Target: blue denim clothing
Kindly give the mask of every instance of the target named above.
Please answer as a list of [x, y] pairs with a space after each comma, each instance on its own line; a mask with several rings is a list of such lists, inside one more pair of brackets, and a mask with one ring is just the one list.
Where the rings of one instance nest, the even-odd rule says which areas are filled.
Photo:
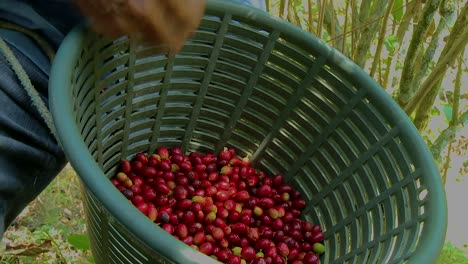
[[[2, 234], [25, 207], [39, 195], [64, 167], [67, 160], [52, 134], [45, 124], [42, 118], [31, 104], [31, 100], [5, 58], [0, 54], [0, 233]], [[71, 4], [71, 0], [0, 0], [0, 19], [9, 21], [40, 33], [54, 49], [57, 49], [66, 33], [82, 19]], [[33, 40], [21, 33], [5, 29], [0, 29], [0, 36], [11, 48], [28, 75], [43, 101], [48, 105], [48, 79], [50, 67], [50, 61], [46, 55]], [[265, 0], [230, 0], [254, 5], [259, 8], [265, 9]]]

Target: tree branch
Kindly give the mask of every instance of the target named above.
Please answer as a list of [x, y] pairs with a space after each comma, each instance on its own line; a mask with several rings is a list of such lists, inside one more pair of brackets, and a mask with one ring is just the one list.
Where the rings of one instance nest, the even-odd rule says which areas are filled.
[[[452, 29], [447, 42], [443, 49], [436, 65], [430, 74], [423, 83], [416, 93], [404, 108], [405, 112], [410, 116], [422, 101], [426, 104], [434, 102], [429, 100], [430, 97], [434, 98], [433, 93], [437, 94], [440, 88], [439, 82], [440, 83], [448, 67], [457, 59], [468, 43], [468, 27], [466, 26], [468, 23], [468, 2], [462, 9]], [[428, 112], [427, 107], [424, 111]]]
[[403, 41], [403, 39], [406, 33], [411, 21], [419, 11], [421, 7], [421, 0], [414, 0], [409, 3], [406, 8], [406, 12], [404, 14], [402, 18], [396, 34], [397, 37], [401, 44]]
[[326, 0], [317, 0], [320, 9], [319, 14], [319, 18], [317, 32], [319, 38], [322, 38], [322, 34], [323, 24], [325, 16], [326, 6]]
[[454, 139], [458, 131], [468, 123], [468, 111], [466, 111], [461, 115], [460, 115], [459, 119], [455, 124], [451, 125], [441, 132], [441, 133], [434, 142], [430, 148], [433, 155], [434, 159], [438, 160], [440, 157], [440, 155], [445, 147]]
[[[366, 60], [367, 60], [366, 55], [370, 48], [372, 42], [378, 30], [379, 23], [374, 23], [367, 26], [362, 30], [358, 45], [356, 54], [355, 59], [356, 64], [363, 68], [364, 68]], [[374, 2], [372, 9], [372, 19], [378, 18], [378, 17], [382, 16], [384, 12], [388, 2], [388, 0], [383, 0]]]
[[286, 10], [287, 0], [280, 0], [279, 16], [279, 17], [284, 19], [286, 15]]
[[376, 71], [378, 63], [379, 63], [383, 45], [385, 39], [387, 24], [390, 15], [394, 4], [395, 0], [390, 0], [389, 5], [388, 3], [387, 9], [384, 16], [379, 34], [379, 37], [376, 52], [374, 56], [374, 57], [370, 72], [370, 76], [373, 78]]
[[352, 9], [351, 18], [351, 30], [349, 31], [345, 28], [345, 32], [352, 32], [351, 33], [351, 52], [350, 56], [351, 58], [355, 58], [355, 53], [357, 45], [358, 35], [358, 30], [352, 30], [358, 27], [359, 27], [358, 14], [356, 13], [358, 13], [356, 5], [356, 0], [350, 0], [351, 2], [351, 11]]
[[444, 6], [448, 4], [445, 0], [441, 5], [440, 12], [442, 16], [436, 29], [432, 37], [429, 45], [425, 52], [421, 62], [421, 67], [417, 67], [416, 69], [419, 69], [415, 77], [412, 81], [412, 87], [419, 87], [423, 78], [427, 72], [431, 61], [434, 59], [434, 55], [439, 45], [440, 37], [441, 32], [452, 22], [455, 17], [455, 8], [451, 4], [449, 8]]
[[[344, 27], [343, 25], [344, 30], [342, 31], [346, 32], [347, 30], [348, 24], [349, 10], [350, 4], [350, 0], [347, 0], [346, 3], [345, 12]], [[341, 52], [346, 55], [350, 57], [351, 57], [349, 53], [350, 52], [345, 52], [346, 35], [343, 35], [342, 39]]]
[[413, 95], [416, 88], [411, 86], [411, 82], [414, 76], [413, 70], [415, 66], [417, 55], [423, 44], [425, 35], [429, 26], [433, 19], [434, 15], [438, 8], [442, 0], [427, 0], [424, 8], [423, 13], [413, 33], [403, 67], [401, 79], [400, 80], [399, 93], [397, 97], [397, 102], [403, 107], [405, 106]]
[[298, 12], [295, 4], [295, 1], [288, 1], [288, 16], [287, 14], [288, 21], [289, 21], [294, 24], [301, 28], [303, 28], [300, 17], [299, 16], [297, 12]]
[[[451, 143], [456, 135], [457, 131], [462, 127], [463, 127], [468, 120], [468, 111], [461, 115], [461, 117], [459, 120], [459, 105], [460, 99], [461, 81], [463, 73], [464, 52], [463, 51], [458, 60], [458, 67], [457, 74], [455, 78], [454, 91], [453, 96], [452, 119], [450, 120], [449, 127], [442, 132], [439, 136], [434, 142], [431, 148], [432, 153], [435, 159], [437, 159], [447, 144], [449, 145], [446, 164], [447, 168], [450, 161]], [[443, 180], [446, 180], [446, 170], [443, 176]]]
[[310, 33], [314, 33], [313, 26], [313, 19], [314, 15], [313, 17], [312, 4], [312, 0], [308, 0], [308, 18], [309, 28], [308, 28]]

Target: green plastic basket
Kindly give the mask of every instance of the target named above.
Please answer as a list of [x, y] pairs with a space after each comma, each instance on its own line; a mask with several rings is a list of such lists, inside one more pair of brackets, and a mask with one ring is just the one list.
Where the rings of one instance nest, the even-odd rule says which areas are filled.
[[308, 203], [304, 218], [320, 225], [324, 228], [326, 252], [322, 257], [322, 263], [434, 263], [444, 242], [447, 224], [446, 198], [438, 170], [426, 145], [403, 111], [365, 72], [341, 54], [317, 38], [288, 23], [251, 7], [222, 1], [208, 1], [206, 14], [196, 34], [174, 59], [157, 54], [158, 47], [139, 47], [124, 38], [112, 40], [102, 39], [81, 25], [67, 36], [56, 57], [50, 77], [50, 103], [59, 138], [69, 160], [81, 178], [85, 209], [92, 250], [96, 263], [213, 263], [217, 261], [190, 248], [158, 227], [131, 205], [109, 180], [115, 174], [120, 159], [129, 158], [142, 150], [151, 153], [159, 146], [182, 146], [185, 151], [217, 152], [224, 146], [233, 146], [243, 155], [251, 155], [255, 166], [270, 173], [284, 173], [288, 181], [301, 190]]

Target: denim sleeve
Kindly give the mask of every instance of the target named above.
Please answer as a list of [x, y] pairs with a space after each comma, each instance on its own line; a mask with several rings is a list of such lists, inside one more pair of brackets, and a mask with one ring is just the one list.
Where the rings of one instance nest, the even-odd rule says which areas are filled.
[[[0, 55], [0, 231], [2, 235], [8, 227], [25, 207], [37, 197], [51, 182], [66, 164], [66, 158], [56, 141], [41, 117], [32, 105], [28, 95], [3, 55]], [[43, 101], [47, 104], [47, 94], [48, 76], [20, 51], [13, 46], [9, 45], [23, 67]]]

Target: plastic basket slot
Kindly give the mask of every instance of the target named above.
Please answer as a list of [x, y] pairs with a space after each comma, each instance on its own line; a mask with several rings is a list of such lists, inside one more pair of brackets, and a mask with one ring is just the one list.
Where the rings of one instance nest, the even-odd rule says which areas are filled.
[[[288, 102], [286, 98], [285, 98], [278, 94], [283, 92], [282, 87], [276, 86], [278, 85], [267, 87], [258, 84], [252, 94], [252, 97], [260, 98], [259, 99], [266, 108], [273, 108], [275, 112], [278, 112], [286, 106]], [[290, 94], [287, 92], [283, 94]]]
[[161, 132], [160, 127], [162, 123], [162, 119], [166, 110], [165, 107], [167, 100], [168, 89], [170, 84], [170, 80], [172, 76], [173, 70], [172, 72], [173, 67], [174, 59], [175, 58], [171, 57], [167, 60], [166, 71], [164, 75], [162, 86], [159, 91], [160, 97], [156, 114], [155, 122], [153, 122], [153, 126], [151, 130], [153, 131], [151, 138], [149, 140], [151, 143], [148, 150], [149, 153], [153, 153], [157, 147], [159, 139], [161, 136]]
[[313, 107], [316, 112], [324, 119], [326, 120], [330, 120], [336, 115], [340, 108], [341, 107], [339, 107], [335, 105], [316, 90], [307, 90], [304, 95], [304, 102], [305, 102], [310, 106], [308, 107]]
[[195, 130], [193, 133], [192, 137], [192, 141], [205, 142], [205, 141], [210, 144], [213, 145], [216, 143], [219, 137], [219, 134], [212, 133], [212, 131], [208, 130]]
[[[374, 198], [374, 201], [378, 202], [377, 205], [372, 207], [368, 209], [361, 208], [357, 210], [355, 217], [360, 217], [367, 214], [368, 221], [368, 225], [371, 229], [369, 235], [369, 240], [364, 240], [364, 244], [363, 247], [355, 249], [355, 253], [361, 252], [367, 248], [373, 247], [378, 243], [384, 241], [393, 236], [401, 234], [405, 229], [415, 229], [419, 224], [418, 219], [409, 219], [404, 223], [400, 225], [396, 228], [389, 230], [384, 234], [378, 235], [380, 234], [381, 220], [379, 222], [375, 221], [381, 219], [379, 214], [381, 214], [380, 201], [378, 200], [383, 200], [388, 199], [388, 195], [390, 195], [394, 192], [389, 192], [389, 194], [385, 193], [382, 197], [378, 197]], [[326, 230], [329, 232], [334, 233], [343, 227], [333, 227]], [[337, 261], [337, 263], [347, 256], [345, 255], [335, 261]], [[413, 236], [415, 234], [409, 234], [408, 238]], [[375, 204], [373, 201], [371, 201], [371, 204]], [[411, 175], [409, 178], [412, 179]]]
[[148, 140], [141, 139], [137, 137], [138, 138], [133, 138], [133, 140], [132, 141], [127, 143], [127, 153], [135, 153], [144, 152], [148, 150], [148, 146], [149, 144]]
[[229, 112], [224, 109], [224, 112], [222, 108], [220, 109], [207, 104], [204, 105], [206, 106], [202, 108], [200, 112], [200, 116], [197, 120], [205, 120], [208, 122], [214, 122], [213, 124], [214, 126], [218, 126], [224, 128], [227, 123], [229, 119]]
[[[270, 66], [269, 70], [263, 71], [258, 81], [258, 86], [263, 87], [266, 92], [270, 90], [278, 94], [277, 98], [287, 98], [296, 91], [296, 87], [299, 85], [291, 79], [286, 77], [286, 83], [283, 79], [285, 79], [282, 75], [282, 73], [272, 70]], [[289, 84], [287, 83], [289, 80]]]
[[95, 125], [94, 127], [96, 117], [97, 116], [93, 115], [86, 119], [84, 124], [81, 124], [78, 126], [82, 126], [82, 130], [81, 134], [83, 138], [85, 141], [89, 139], [90, 137], [94, 139], [95, 137], [96, 129]]
[[325, 128], [327, 124], [329, 124], [330, 120], [327, 116], [327, 115], [323, 113], [317, 105], [308, 98], [301, 98], [301, 101], [299, 102], [297, 107], [302, 110], [302, 113], [306, 114], [302, 117], [307, 121], [310, 121], [315, 123], [316, 124], [321, 128]]
[[319, 159], [317, 156], [313, 156], [311, 159], [306, 162], [304, 167], [307, 167], [311, 169], [311, 170], [315, 172], [315, 178], [321, 183], [322, 187], [318, 193], [316, 193], [316, 202], [319, 202], [321, 198], [318, 196], [322, 193], [323, 187], [329, 185], [332, 180], [331, 176], [323, 165], [323, 164]]
[[317, 192], [319, 192], [321, 185], [316, 176], [316, 173], [309, 168], [310, 167], [305, 167], [303, 172], [299, 176], [294, 178], [287, 182], [300, 189], [304, 199], [308, 200], [312, 200]]
[[286, 157], [282, 154], [280, 149], [276, 148], [270, 148], [264, 151], [264, 159], [268, 159], [270, 164], [270, 169], [274, 169], [271, 172], [274, 174], [281, 173], [281, 172], [286, 170], [288, 166], [287, 160], [285, 159]]
[[351, 156], [350, 157], [352, 161], [356, 158], [362, 153], [369, 149], [370, 145], [365, 138], [361, 131], [357, 128], [355, 123], [350, 119], [352, 118], [348, 118], [338, 127], [337, 127], [335, 132], [336, 136], [334, 138], [338, 141], [343, 141], [346, 147], [351, 150]]
[[299, 153], [303, 150], [298, 145], [292, 138], [294, 138], [289, 133], [289, 132], [284, 129], [280, 129], [280, 131], [278, 135], [275, 139], [272, 140], [272, 148], [275, 144], [277, 148], [283, 152], [282, 155], [284, 155], [287, 159], [288, 164], [292, 164], [293, 162], [297, 157], [297, 153]]
[[203, 153], [211, 152], [214, 148], [215, 147], [215, 143], [211, 143], [207, 141], [201, 141], [194, 138], [188, 143], [186, 149], [189, 151], [197, 151]]
[[[100, 79], [104, 79], [109, 75], [122, 69], [128, 67], [129, 55], [127, 52], [123, 53], [120, 53], [116, 52], [118, 53], [108, 55], [108, 57], [99, 67], [98, 71], [93, 73]], [[107, 56], [102, 53], [97, 56]]]
[[306, 131], [311, 132], [316, 132], [315, 128], [307, 130], [306, 126], [299, 126], [297, 122], [293, 120], [289, 120], [284, 124], [283, 128], [279, 129], [278, 133], [276, 137], [279, 140], [283, 141], [287, 141], [289, 145], [295, 153], [302, 153], [306, 148], [306, 144], [312, 140], [309, 134], [304, 134]]
[[295, 86], [296, 87], [300, 85], [300, 80], [299, 78], [295, 76], [291, 76], [289, 72], [284, 69], [278, 68], [277, 66], [273, 65], [270, 63], [266, 63], [265, 68], [262, 74], [267, 76], [274, 82], [281, 87], [285, 86], [291, 91], [295, 90]]
[[295, 54], [295, 51], [291, 50], [287, 50], [285, 49], [281, 51], [280, 51], [276, 48], [277, 49], [273, 50], [269, 60], [269, 62], [283, 69], [287, 69], [290, 71], [295, 75], [300, 77], [301, 79], [304, 78], [307, 73], [308, 69], [307, 65], [311, 65], [314, 61], [308, 61], [307, 60], [308, 64], [303, 64], [297, 61], [295, 57], [293, 56], [289, 57], [291, 56], [288, 55]]
[[221, 18], [217, 16], [207, 16], [205, 15], [201, 21], [199, 26], [199, 30], [207, 31], [216, 32], [216, 31], [221, 23]]
[[335, 133], [332, 137], [330, 137], [328, 141], [321, 146], [321, 147], [324, 151], [329, 161], [332, 162], [334, 169], [337, 173], [337, 175], [343, 171], [345, 169], [351, 165], [351, 161], [345, 162], [345, 158], [342, 157], [343, 155], [337, 147], [338, 147], [334, 141], [333, 139], [337, 136], [336, 135]]
[[368, 111], [362, 102], [357, 105], [352, 114], [352, 118], [356, 124], [356, 127], [360, 128], [360, 132], [366, 137], [369, 144], [374, 144], [378, 138], [385, 134], [389, 132], [386, 128], [379, 123], [376, 123], [375, 116]]
[[238, 129], [234, 129], [232, 132], [232, 136], [229, 141], [227, 141], [226, 145], [230, 145], [232, 141], [233, 142], [237, 142], [237, 145], [243, 145], [244, 147], [243, 146], [244, 150], [246, 148], [253, 149], [257, 147], [258, 147], [259, 141], [254, 138], [253, 138], [249, 135], [243, 131]]
[[[320, 147], [316, 152], [314, 156], [314, 157], [322, 166], [327, 174], [333, 180], [329, 183], [331, 184], [335, 181], [335, 177], [341, 174], [342, 172], [336, 165], [335, 161], [334, 160], [330, 155], [326, 149], [322, 147]], [[330, 190], [330, 194], [331, 192], [332, 194], [333, 190], [336, 186]]]
[[[355, 210], [353, 215], [341, 220], [337, 225], [332, 227], [331, 230], [336, 231], [346, 225], [350, 222], [355, 218], [369, 210], [377, 206], [382, 203], [385, 199], [389, 199], [390, 195], [400, 191], [401, 189], [414, 179], [415, 175], [412, 174], [407, 176], [404, 180], [398, 183], [386, 190], [382, 192], [377, 192], [373, 197], [371, 192], [377, 191], [377, 187], [369, 188], [369, 187], [365, 185], [367, 194], [370, 199], [364, 206], [359, 208]], [[323, 196], [323, 194], [319, 192], [318, 196]], [[370, 185], [372, 184], [372, 181], [369, 181]], [[366, 178], [360, 180], [366, 180]], [[413, 217], [408, 219], [414, 219]], [[388, 208], [385, 210], [389, 210]]]
[[133, 260], [134, 259], [128, 258], [126, 254], [129, 254], [117, 243], [119, 242], [112, 241], [109, 251], [111, 256], [110, 260], [112, 264], [119, 264], [134, 263]]
[[176, 70], [189, 70], [193, 69], [202, 70], [206, 69], [210, 63], [214, 63], [215, 62], [210, 62], [210, 60], [204, 56], [189, 56], [181, 54], [179, 54], [175, 56], [175, 57], [173, 69]]
[[[400, 178], [404, 178], [406, 174], [407, 175], [411, 173], [415, 173], [416, 171], [413, 166], [409, 163], [409, 158], [405, 156], [404, 150], [402, 145], [397, 143], [398, 139], [397, 137], [385, 146], [388, 154], [387, 156], [390, 161], [394, 164], [396, 169], [398, 169], [398, 174]], [[407, 191], [408, 195], [408, 199], [405, 204], [407, 205], [410, 213], [413, 217], [417, 215], [419, 210], [418, 209], [418, 203], [416, 199], [418, 196], [414, 180], [413, 182], [410, 182], [405, 190]]]
[[228, 31], [224, 37], [223, 44], [222, 48], [231, 50], [237, 53], [242, 54], [246, 56], [249, 56], [255, 59], [258, 59], [263, 50], [263, 43], [256, 42], [249, 38], [243, 37], [245, 36], [237, 35], [233, 34]]
[[334, 67], [332, 68], [328, 67], [324, 67], [320, 74], [317, 78], [322, 82], [322, 80], [327, 80], [325, 81], [329, 87], [337, 87], [341, 88], [337, 92], [337, 96], [344, 98], [350, 98], [354, 96], [354, 95], [358, 93], [358, 88], [354, 84], [349, 81], [349, 73], [345, 72], [339, 67]]
[[365, 116], [363, 116], [359, 113], [355, 111], [353, 111], [350, 115], [348, 120], [353, 123], [352, 127], [356, 134], [359, 136], [366, 148], [368, 148], [373, 145], [376, 144], [383, 135], [379, 135], [373, 128], [371, 123], [367, 122]]
[[[246, 111], [261, 113], [266, 116], [270, 117], [273, 119], [277, 119], [280, 114], [280, 110], [279, 112], [275, 107], [269, 107], [269, 105], [261, 98], [260, 98], [253, 95], [249, 98], [248, 104], [246, 108]], [[271, 124], [270, 127], [271, 129]]]
[[[407, 233], [404, 228], [400, 233], [393, 236], [392, 241], [391, 251], [388, 253], [387, 258], [392, 259], [396, 257], [401, 255], [402, 249], [406, 247]], [[395, 211], [395, 215], [393, 229], [397, 229], [402, 224], [406, 221], [404, 209], [401, 202], [402, 198], [402, 192], [397, 192], [390, 197], [397, 208]], [[398, 245], [398, 247], [394, 246]]]
[[361, 228], [358, 221], [354, 221], [348, 226], [347, 227], [348, 242], [348, 246], [346, 254], [350, 254], [350, 263], [357, 263], [358, 255], [354, 254], [353, 249], [360, 246], [359, 244], [360, 236], [360, 230]]
[[129, 52], [134, 52], [135, 56], [135, 66], [141, 62], [143, 62], [149, 60], [156, 60], [161, 59], [166, 57], [166, 55], [161, 51], [164, 49], [164, 45], [156, 45], [152, 44], [154, 45], [146, 45], [136, 46]]
[[106, 148], [110, 145], [112, 145], [116, 142], [115, 139], [122, 140], [121, 134], [125, 132], [123, 130], [124, 122], [122, 116], [118, 119], [116, 119], [106, 124], [103, 128], [103, 136], [102, 140], [103, 144], [103, 147]]
[[95, 137], [96, 133], [96, 128], [92, 129], [88, 135], [84, 140], [85, 140], [85, 143], [88, 148], [91, 154], [92, 152], [94, 158], [94, 155], [97, 150], [97, 142]]
[[213, 118], [209, 118], [205, 116], [203, 118], [199, 118], [196, 125], [197, 127], [195, 131], [194, 129], [194, 133], [197, 132], [206, 132], [212, 134], [214, 138], [219, 138], [222, 133], [224, 129], [224, 123], [216, 119], [216, 117], [214, 113], [212, 115]]
[[230, 33], [237, 35], [244, 36], [248, 36], [254, 41], [259, 43], [263, 43], [268, 39], [269, 31], [269, 30], [262, 29], [250, 26], [244, 23], [239, 23], [239, 21], [235, 21], [239, 18], [235, 17], [233, 21], [232, 20], [229, 26], [230, 26]]
[[132, 107], [131, 111], [132, 117], [133, 118], [137, 117], [138, 114], [143, 115], [144, 112], [144, 114], [143, 118], [153, 118], [154, 120], [159, 104], [158, 106], [160, 97], [156, 94], [149, 94], [146, 96], [134, 97], [132, 100]]
[[[125, 96], [121, 95], [113, 95], [111, 96], [107, 95], [103, 95], [104, 99], [101, 103], [101, 114], [100, 118], [104, 120], [107, 116], [116, 112], [124, 107], [124, 104], [126, 100]], [[107, 123], [105, 122], [104, 122], [102, 123]]]
[[158, 74], [160, 75], [156, 75], [159, 77], [164, 73], [165, 67], [167, 63], [167, 58], [158, 56], [152, 56], [154, 57], [147, 58], [143, 61], [136, 61], [133, 69], [134, 69], [135, 78], [138, 77], [145, 77], [154, 75]]
[[239, 92], [232, 89], [231, 91], [228, 87], [224, 87], [215, 85], [210, 85], [208, 88], [208, 94], [205, 96], [201, 110], [208, 108], [215, 109], [224, 113], [227, 114], [231, 113], [233, 108], [236, 107], [237, 103], [240, 98]]
[[132, 244], [128, 242], [128, 239], [123, 236], [122, 236], [121, 232], [118, 227], [111, 223], [109, 225], [109, 234], [112, 238], [111, 240], [115, 243], [114, 245], [120, 249], [120, 252], [124, 252], [126, 256], [130, 257], [130, 258], [132, 262], [130, 263], [145, 263], [149, 259], [146, 257], [137, 250]]
[[212, 45], [216, 38], [217, 32], [216, 33], [217, 30], [212, 31], [210, 30], [197, 30], [192, 38], [190, 41], [192, 43], [210, 45]]
[[[110, 86], [114, 85], [118, 83], [125, 83], [127, 78], [128, 70], [128, 68], [122, 65], [120, 68], [108, 73], [105, 78], [100, 79], [96, 80], [95, 78], [93, 85], [96, 87], [94, 88], [99, 88], [99, 90], [108, 86]], [[121, 61], [125, 61], [127, 60], [123, 60]]]
[[[242, 89], [246, 86], [246, 82], [240, 78], [235, 77], [224, 74], [217, 72], [213, 72], [211, 78], [211, 84], [212, 84], [223, 87], [233, 87], [235, 92], [236, 91], [242, 91]], [[201, 77], [200, 75], [200, 79], [201, 81]]]
[[239, 53], [237, 51], [233, 50], [223, 47], [222, 48], [221, 46], [218, 60], [221, 62], [224, 62], [228, 64], [235, 65], [239, 67], [244, 67], [247, 69], [253, 69], [255, 66], [257, 62], [255, 59], [248, 55]]
[[114, 145], [107, 148], [103, 151], [103, 155], [102, 157], [103, 161], [102, 165], [102, 169], [104, 172], [109, 170], [109, 169], [113, 167], [119, 162], [121, 154], [120, 153], [121, 144], [122, 142], [120, 140], [119, 144], [114, 144]]
[[101, 53], [111, 53], [128, 50], [129, 40], [127, 36], [123, 36], [119, 39], [103, 38], [102, 37], [98, 40], [93, 42], [96, 47], [98, 52]]
[[213, 43], [200, 42], [195, 39], [190, 39], [185, 42], [185, 43], [184, 47], [180, 50], [178, 54], [176, 54], [176, 58], [179, 58], [184, 56], [195, 57], [202, 59], [208, 59], [212, 49], [213, 49]]
[[307, 113], [300, 109], [299, 109], [292, 113], [291, 112], [291, 116], [284, 126], [284, 129], [287, 129], [292, 134], [296, 136], [297, 141], [301, 143], [303, 153], [307, 148], [317, 137], [322, 129], [322, 126], [317, 123], [314, 117], [314, 113], [310, 111]]
[[370, 102], [370, 100], [365, 97], [362, 104], [359, 105], [357, 110], [362, 112], [361, 115], [366, 117], [369, 121], [369, 123], [373, 125], [374, 129], [374, 130], [379, 131], [380, 135], [384, 134], [391, 130], [393, 126], [389, 123], [387, 119], [382, 115], [382, 111], [380, 111], [376, 108], [375, 104]]
[[96, 113], [92, 110], [95, 108], [95, 104], [93, 101], [92, 95], [90, 93], [85, 99], [81, 105], [82, 107], [78, 109], [78, 114], [80, 117], [80, 123], [86, 123], [86, 121], [95, 116]]
[[[320, 197], [324, 197], [330, 193], [336, 186], [345, 182], [348, 177], [356, 170], [363, 167], [365, 174], [369, 179], [372, 183], [373, 170], [368, 167], [368, 161], [374, 153], [378, 151], [383, 145], [397, 133], [397, 129], [393, 130], [387, 135], [380, 140], [378, 145], [373, 146], [365, 152], [360, 155], [359, 159], [353, 161], [352, 164], [335, 177], [333, 179], [328, 186], [325, 187], [319, 195]], [[379, 193], [379, 189], [376, 188], [377, 196]], [[377, 187], [377, 182], [372, 185]], [[384, 188], [380, 188], [381, 191]]]
[[215, 65], [214, 72], [221, 75], [225, 75], [230, 76], [234, 78], [239, 78], [240, 81], [246, 82], [251, 74], [252, 68], [249, 68], [244, 65], [241, 66], [233, 65], [229, 62], [225, 61], [225, 62], [217, 60]]
[[[85, 87], [90, 87], [88, 83], [88, 82], [92, 81], [94, 77], [92, 73], [93, 67], [91, 58], [89, 58], [86, 63], [87, 64], [82, 65], [78, 65], [75, 69], [79, 72], [74, 76], [73, 84], [75, 87], [79, 87], [79, 89], [73, 89], [75, 92], [75, 97], [78, 102], [82, 101], [88, 89], [84, 88]], [[85, 93], [82, 92], [84, 91]]]
[[281, 36], [278, 40], [275, 49], [279, 54], [283, 54], [288, 57], [292, 60], [298, 65], [312, 65], [316, 58], [323, 54], [319, 54], [314, 50], [311, 54], [309, 51], [311, 50], [310, 47], [301, 47], [292, 43], [287, 35], [286, 36], [287, 32], [282, 32]]

